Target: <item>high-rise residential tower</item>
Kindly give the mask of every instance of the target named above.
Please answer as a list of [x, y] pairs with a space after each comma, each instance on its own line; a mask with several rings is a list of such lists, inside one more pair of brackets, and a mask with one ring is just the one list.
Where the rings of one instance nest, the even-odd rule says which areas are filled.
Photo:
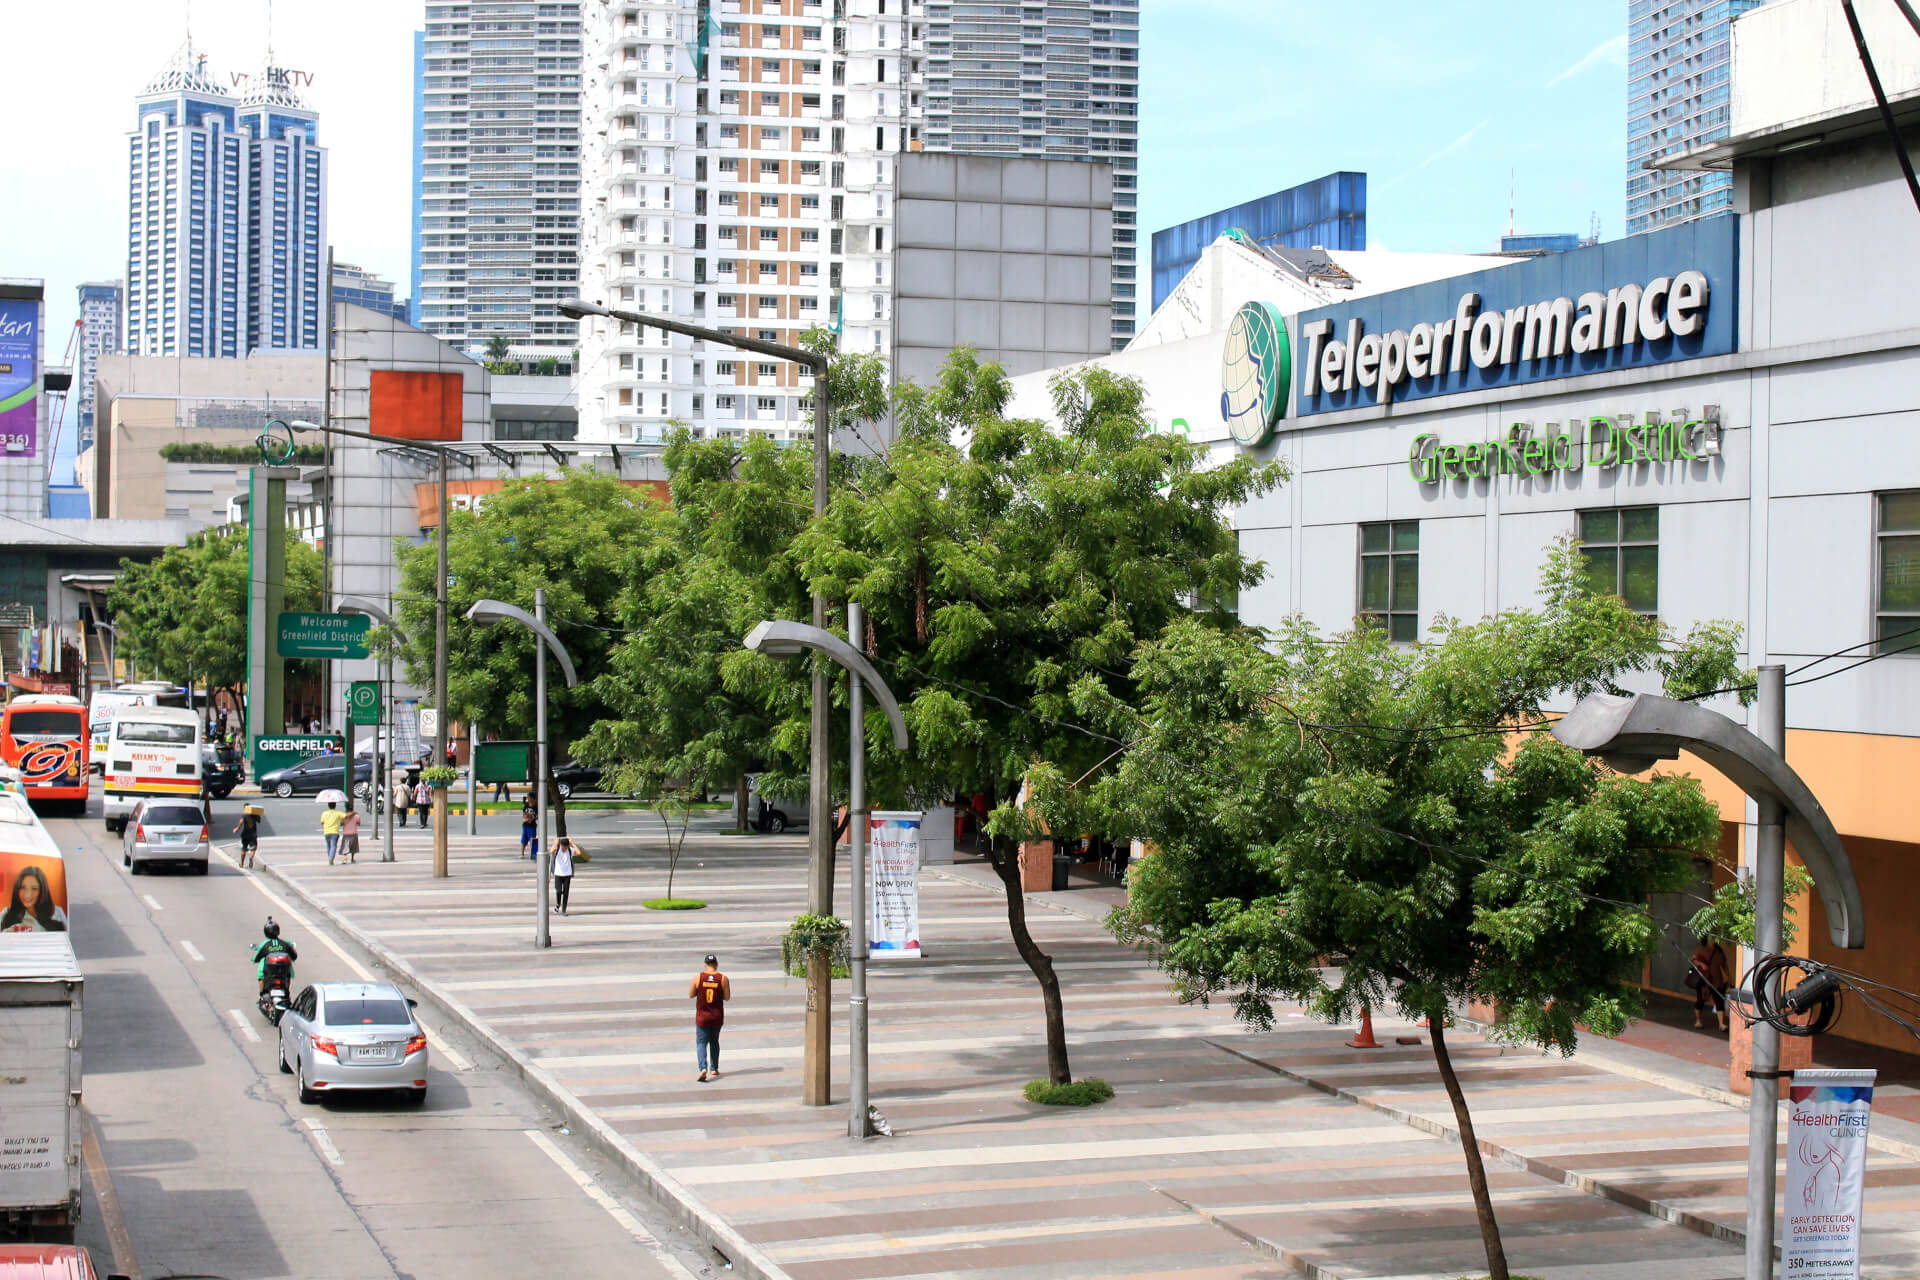
[[1628, 122], [1627, 233], [1632, 235], [1729, 209], [1732, 197], [1730, 173], [1699, 170], [1650, 170], [1645, 162], [1668, 154], [1685, 151], [1727, 136], [1729, 113], [1732, 21], [1766, 0], [1630, 0], [1628, 7]]
[[925, 86], [900, 67], [900, 90], [925, 95], [924, 147], [927, 151], [1109, 161], [1113, 164], [1112, 344], [1115, 351], [1127, 345], [1143, 316], [1139, 286], [1137, 208], [1138, 188], [1139, 0], [928, 0]]
[[[660, 313], [789, 344], [811, 326], [832, 329], [842, 350], [895, 354], [896, 291], [929, 299], [930, 281], [895, 281], [901, 155], [947, 149], [1032, 160], [1112, 160], [1079, 183], [1072, 214], [1030, 203], [992, 224], [949, 229], [941, 250], [1052, 249], [1057, 228], [1102, 259], [1101, 273], [1134, 290], [1132, 195], [1135, 6], [1122, 0], [985, 6], [1017, 10], [1006, 132], [994, 132], [981, 66], [1002, 56], [975, 57], [969, 25], [977, 5], [943, 0], [587, 0], [585, 123], [582, 294], [611, 306]], [[752, 429], [796, 441], [811, 435], [810, 382], [797, 368], [597, 319], [581, 325], [581, 439], [658, 439], [670, 420], [736, 436]], [[1024, 346], [1057, 352], [1109, 350], [1131, 335], [1130, 321], [1100, 323], [1096, 347], [1029, 327]], [[1038, 170], [1003, 185], [997, 177], [949, 198], [1008, 199]], [[955, 297], [968, 266], [1002, 272], [999, 262], [956, 259], [943, 267]], [[1039, 281], [1015, 279], [1007, 296], [1045, 309]], [[936, 107], [943, 130], [937, 145], [932, 133]]]
[[125, 346], [134, 354], [237, 357], [256, 349], [315, 349], [321, 344], [321, 300], [326, 238], [326, 153], [317, 143], [317, 114], [303, 101], [293, 83], [298, 74], [271, 64], [224, 86], [189, 40], [138, 97], [138, 128], [129, 135], [129, 223]]
[[122, 313], [125, 301], [125, 290], [121, 281], [83, 283], [77, 287], [81, 329], [78, 381], [73, 400], [77, 410], [77, 449], [83, 451], [94, 443], [96, 376], [100, 356], [116, 354], [122, 350]]
[[424, 31], [416, 37], [413, 303], [418, 326], [476, 355], [499, 336], [521, 357], [557, 357], [567, 365], [578, 342], [578, 325], [555, 310], [558, 301], [578, 294], [581, 203], [582, 7], [578, 0], [426, 0]]

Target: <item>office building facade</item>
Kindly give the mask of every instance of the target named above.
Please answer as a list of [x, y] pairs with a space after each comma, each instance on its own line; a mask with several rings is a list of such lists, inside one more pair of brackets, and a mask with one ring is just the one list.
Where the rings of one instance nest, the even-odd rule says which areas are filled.
[[555, 357], [569, 365], [578, 339], [577, 323], [557, 314], [556, 303], [580, 291], [582, 5], [574, 0], [427, 0], [424, 31], [416, 36], [414, 160], [413, 313], [421, 327], [473, 355], [500, 336], [522, 360]]
[[1694, 218], [1725, 212], [1732, 207], [1732, 178], [1728, 173], [1648, 169], [1647, 162], [1696, 148], [1728, 134], [1732, 23], [1736, 17], [1763, 4], [1766, 0], [1630, 0], [1628, 11], [1628, 114], [1627, 234], [1635, 235]]
[[1243, 232], [1254, 243], [1284, 248], [1359, 251], [1366, 250], [1367, 174], [1358, 172], [1340, 171], [1152, 233], [1152, 306], [1156, 311], [1192, 268], [1209, 245], [1221, 235], [1233, 231]]
[[226, 86], [189, 41], [138, 97], [138, 127], [129, 137], [129, 209], [125, 347], [136, 354], [237, 357], [257, 349], [317, 349], [321, 341], [321, 300], [326, 238], [326, 152], [317, 144], [317, 114], [304, 102], [293, 83], [299, 74], [271, 64]]
[[395, 298], [396, 286], [374, 273], [352, 264], [335, 261], [332, 266], [331, 279], [332, 298], [335, 303], [346, 303], [383, 312], [403, 320], [408, 318], [409, 303]]
[[123, 348], [122, 317], [125, 300], [124, 284], [119, 281], [81, 283], [78, 288], [81, 331], [79, 369], [73, 394], [78, 426], [77, 450], [86, 450], [94, 440], [96, 405], [96, 378], [100, 356], [118, 354]]

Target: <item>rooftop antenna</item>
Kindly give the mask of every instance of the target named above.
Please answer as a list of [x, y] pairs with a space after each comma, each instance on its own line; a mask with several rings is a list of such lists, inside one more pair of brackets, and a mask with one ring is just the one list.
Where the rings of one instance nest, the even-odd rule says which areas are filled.
[[1515, 170], [1510, 167], [1510, 200], [1508, 236], [1513, 236], [1516, 231], [1515, 208]]
[[273, 7], [272, 0], [266, 0], [266, 62], [269, 69], [274, 65], [273, 48]]

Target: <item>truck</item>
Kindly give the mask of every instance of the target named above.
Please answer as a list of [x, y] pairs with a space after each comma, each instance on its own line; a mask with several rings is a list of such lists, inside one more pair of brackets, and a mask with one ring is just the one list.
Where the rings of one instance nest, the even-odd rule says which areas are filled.
[[0, 933], [0, 1228], [36, 1239], [71, 1242], [81, 1204], [81, 1032], [83, 979], [67, 932]]

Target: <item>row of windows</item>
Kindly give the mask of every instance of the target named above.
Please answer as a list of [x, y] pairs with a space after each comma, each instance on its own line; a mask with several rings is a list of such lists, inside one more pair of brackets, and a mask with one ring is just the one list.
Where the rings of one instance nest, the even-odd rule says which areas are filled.
[[[1877, 495], [1876, 501], [1873, 636], [1876, 653], [1920, 651], [1920, 490]], [[1580, 511], [1575, 517], [1581, 555], [1594, 591], [1620, 597], [1630, 609], [1650, 618], [1657, 612], [1659, 589], [1659, 509], [1651, 506]], [[1394, 642], [1413, 643], [1419, 636], [1419, 521], [1363, 523], [1360, 533], [1356, 612], [1359, 619], [1385, 630]]]

